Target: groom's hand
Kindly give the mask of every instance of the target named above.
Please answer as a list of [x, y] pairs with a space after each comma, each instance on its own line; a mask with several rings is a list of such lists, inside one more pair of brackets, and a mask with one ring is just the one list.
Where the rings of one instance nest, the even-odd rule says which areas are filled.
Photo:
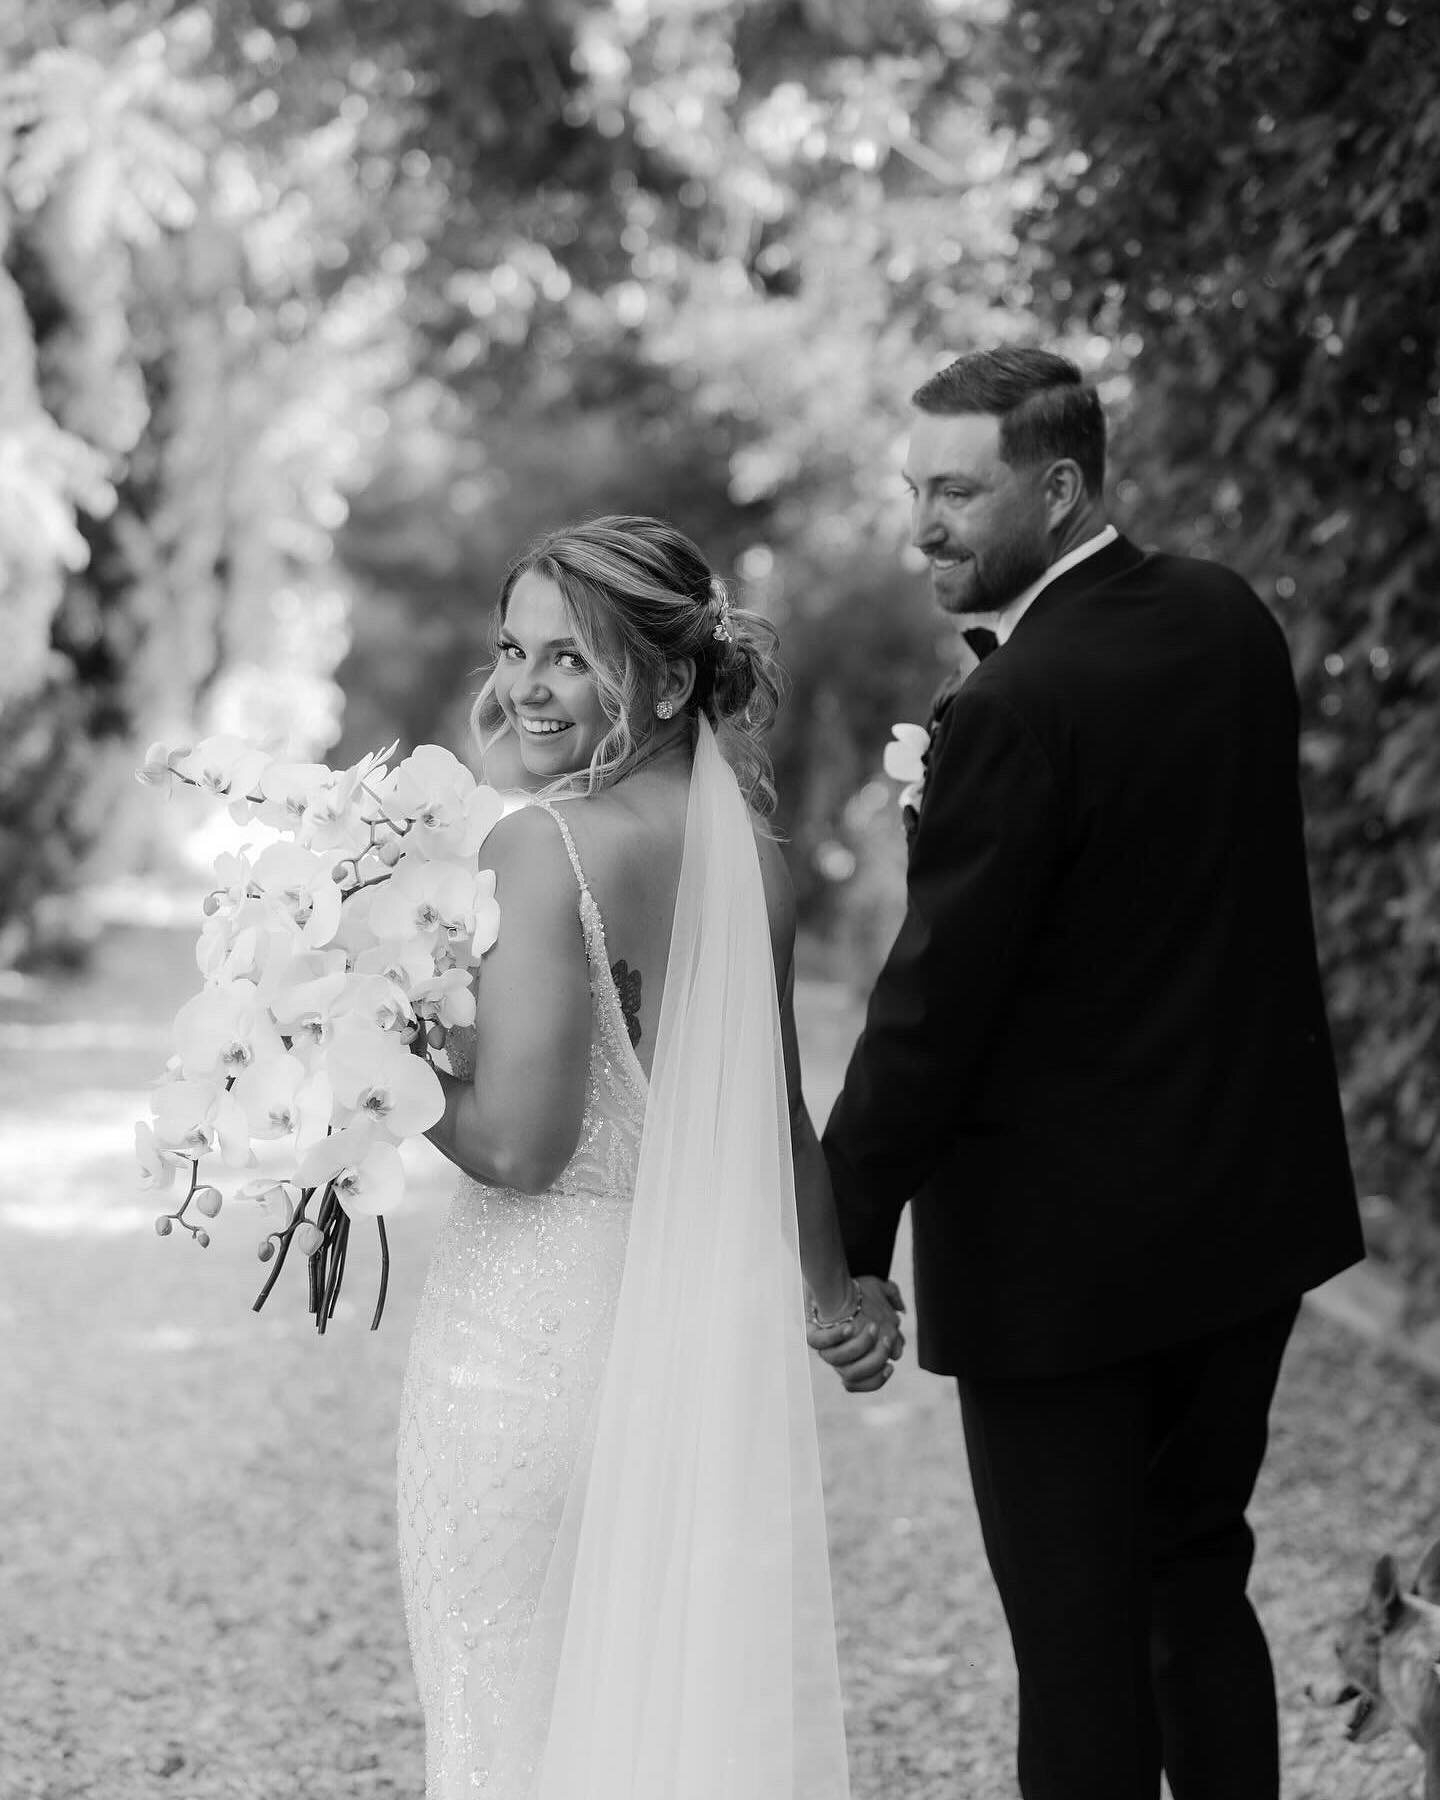
[[836, 1370], [848, 1392], [876, 1391], [886, 1383], [905, 1347], [899, 1312], [904, 1310], [904, 1301], [897, 1285], [873, 1275], [856, 1278], [863, 1302], [861, 1315], [849, 1326], [811, 1327], [807, 1335], [811, 1347]]

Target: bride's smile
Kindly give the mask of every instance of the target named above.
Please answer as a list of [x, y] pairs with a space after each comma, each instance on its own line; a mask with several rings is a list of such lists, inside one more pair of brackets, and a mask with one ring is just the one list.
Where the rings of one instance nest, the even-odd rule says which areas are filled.
[[517, 733], [522, 761], [531, 774], [551, 779], [586, 768], [611, 727], [584, 655], [579, 650], [558, 584], [538, 572], [529, 571], [516, 580], [500, 637], [494, 692], [506, 717]]

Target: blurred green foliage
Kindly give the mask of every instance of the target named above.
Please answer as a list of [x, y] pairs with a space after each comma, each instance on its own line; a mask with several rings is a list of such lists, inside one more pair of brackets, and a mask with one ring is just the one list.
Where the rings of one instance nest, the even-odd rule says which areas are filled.
[[1398, 1217], [1376, 1199], [1370, 1220], [1376, 1239], [1437, 1269], [1434, 1193], [1440, 1165], [1440, 742], [1440, 304], [1440, 10], [1419, 4], [1332, 4], [1330, 0], [1089, 0], [1018, 8], [1007, 25], [1003, 116], [1039, 142], [1030, 162], [1038, 199], [1021, 225], [1038, 306], [1049, 320], [1103, 336], [1128, 374], [1116, 449], [1119, 498], [1141, 537], [1240, 566], [1286, 623], [1299, 674], [1319, 932], [1362, 1183], [1403, 1203]]
[[1115, 513], [1139, 537], [1239, 565], [1285, 620], [1301, 679], [1321, 938], [1365, 1183], [1404, 1200], [1404, 1244], [1421, 1243], [1440, 1146], [1440, 883], [1436, 468], [1440, 21], [1432, 7], [1307, 0], [760, 0], [117, 0], [17, 0], [0, 20], [0, 822], [0, 960], [23, 949], [45, 900], [85, 870], [146, 854], [154, 804], [128, 805], [129, 773], [147, 739], [229, 727], [344, 757], [394, 735], [464, 744], [466, 705], [488, 650], [493, 596], [506, 561], [534, 534], [569, 517], [617, 507], [671, 515], [782, 629], [793, 687], [774, 748], [805, 912], [856, 980], [870, 973], [899, 899], [899, 820], [877, 766], [891, 720], [920, 717], [951, 646], [905, 556], [898, 468], [908, 392], [933, 367], [975, 344], [1044, 334], [1096, 373], [1115, 422]]
[[60, 536], [36, 545], [34, 481], [0, 499], [0, 554], [32, 560], [7, 607], [23, 640], [0, 720], [0, 927], [13, 954], [45, 893], [143, 842], [147, 826], [124, 801], [126, 771], [147, 737], [227, 727], [290, 737], [301, 754], [335, 741], [340, 681], [348, 706], [339, 755], [391, 733], [459, 740], [500, 570], [529, 536], [572, 515], [618, 506], [671, 513], [783, 628], [797, 681], [777, 748], [808, 902], [819, 903], [839, 806], [876, 763], [890, 715], [919, 709], [933, 678], [938, 628], [898, 559], [896, 441], [923, 349], [1016, 328], [1003, 145], [983, 107], [994, 0], [738, 0], [702, 6], [569, 0], [216, 0], [202, 8], [149, 0], [26, 0], [0, 24], [0, 231], [14, 330], [0, 348], [32, 429], [67, 433], [42, 482]]

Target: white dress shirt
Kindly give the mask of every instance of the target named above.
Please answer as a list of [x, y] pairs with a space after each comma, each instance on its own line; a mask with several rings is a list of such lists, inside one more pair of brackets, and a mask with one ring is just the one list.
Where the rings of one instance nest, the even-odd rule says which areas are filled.
[[1008, 641], [1019, 621], [1045, 587], [1071, 568], [1116, 540], [1119, 534], [1114, 526], [1107, 524], [1102, 530], [1082, 542], [1051, 565], [1038, 580], [1024, 590], [997, 613], [989, 616], [987, 620], [995, 633], [998, 647]]

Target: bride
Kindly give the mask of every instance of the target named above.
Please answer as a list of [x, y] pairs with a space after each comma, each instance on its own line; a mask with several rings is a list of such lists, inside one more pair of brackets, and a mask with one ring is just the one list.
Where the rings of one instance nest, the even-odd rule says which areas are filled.
[[479, 980], [475, 1032], [451, 1033], [445, 1112], [430, 1137], [464, 1175], [435, 1249], [409, 1353], [399, 1450], [399, 1521], [406, 1614], [428, 1735], [426, 1800], [845, 1800], [848, 1783], [804, 1316], [849, 1322], [860, 1351], [846, 1385], [880, 1384], [903, 1346], [897, 1316], [851, 1282], [800, 1083], [792, 1006], [794, 903], [782, 855], [757, 818], [774, 802], [761, 736], [776, 707], [773, 631], [730, 604], [693, 543], [655, 519], [612, 516], [553, 533], [513, 566], [502, 587], [496, 665], [473, 711], [491, 781], [507, 758], [535, 799], [494, 827], [481, 856], [494, 869], [503, 924]]

